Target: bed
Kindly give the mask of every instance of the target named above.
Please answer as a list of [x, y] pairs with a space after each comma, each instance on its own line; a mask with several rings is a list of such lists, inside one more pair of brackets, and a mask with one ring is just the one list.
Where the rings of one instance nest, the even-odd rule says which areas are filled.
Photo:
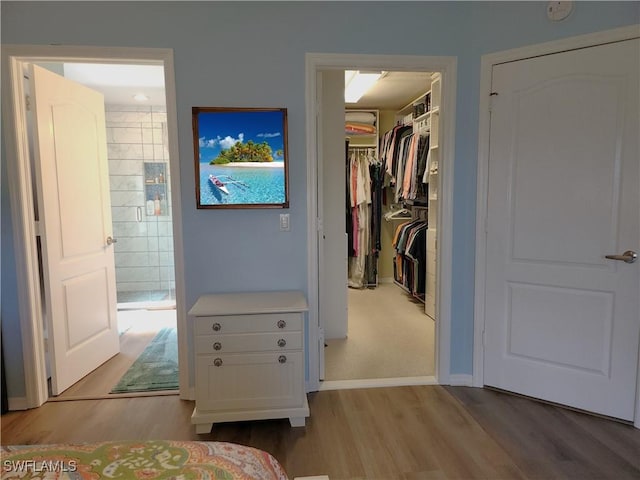
[[169, 441], [128, 441], [79, 444], [34, 445], [30, 446], [1, 446], [2, 468], [2, 479], [54, 479], [65, 480], [86, 479], [90, 480], [113, 479], [194, 480], [198, 479], [225, 480], [288, 480], [285, 471], [273, 456], [262, 450], [225, 442]]

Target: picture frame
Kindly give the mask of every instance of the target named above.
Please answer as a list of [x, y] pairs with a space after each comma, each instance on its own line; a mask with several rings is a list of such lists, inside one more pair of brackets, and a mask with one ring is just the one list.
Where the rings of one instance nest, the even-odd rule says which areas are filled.
[[192, 107], [192, 118], [195, 170], [196, 204], [198, 209], [289, 208], [288, 173], [287, 108]]

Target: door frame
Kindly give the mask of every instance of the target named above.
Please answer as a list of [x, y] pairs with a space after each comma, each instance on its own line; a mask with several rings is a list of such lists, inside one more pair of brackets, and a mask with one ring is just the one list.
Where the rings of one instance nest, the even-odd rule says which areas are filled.
[[38, 231], [34, 216], [34, 201], [26, 117], [24, 107], [23, 67], [26, 62], [42, 61], [47, 62], [84, 62], [146, 64], [162, 64], [164, 68], [171, 178], [176, 300], [180, 396], [184, 399], [193, 399], [193, 393], [189, 387], [189, 371], [185, 300], [180, 180], [175, 75], [172, 49], [149, 48], [103, 47], [42, 45], [9, 45], [2, 48], [2, 83], [5, 87], [2, 92], [7, 162], [7, 173], [9, 181], [14, 242], [25, 381], [25, 408], [35, 408], [48, 401], [48, 394], [44, 347], [43, 320], [36, 239]]
[[457, 56], [427, 56], [307, 53], [305, 58], [306, 88], [307, 186], [307, 207], [308, 317], [308, 374], [307, 391], [316, 391], [320, 389], [320, 340], [324, 328], [319, 315], [319, 276], [321, 272], [318, 235], [322, 228], [322, 192], [319, 188], [322, 169], [322, 159], [318, 154], [321, 107], [318, 103], [318, 72], [326, 70], [342, 70], [346, 69], [441, 72], [443, 94], [442, 99], [443, 123], [442, 140], [444, 151], [440, 172], [441, 186], [438, 238], [438, 270], [436, 302], [437, 314], [435, 337], [435, 381], [440, 384], [471, 384], [470, 375], [450, 375], [451, 317], [452, 237], [453, 199], [453, 181], [455, 150], [455, 127], [457, 72]]
[[[500, 64], [536, 57], [626, 40], [640, 38], [640, 24], [593, 33], [489, 54], [481, 56], [479, 118], [476, 218], [476, 251], [475, 276], [473, 387], [484, 387], [484, 348], [485, 302], [486, 289], [485, 280], [486, 270], [488, 181], [491, 97], [492, 73], [493, 67]], [[638, 380], [636, 396], [636, 408], [634, 425], [640, 429], [640, 380]], [[638, 373], [640, 377], [640, 355], [639, 355]]]

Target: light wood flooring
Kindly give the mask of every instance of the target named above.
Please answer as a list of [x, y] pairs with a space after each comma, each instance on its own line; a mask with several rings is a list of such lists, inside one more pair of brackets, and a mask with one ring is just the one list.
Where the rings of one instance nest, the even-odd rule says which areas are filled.
[[283, 465], [290, 477], [326, 474], [333, 480], [346, 479], [577, 479], [640, 479], [640, 431], [627, 425], [492, 390], [461, 387], [415, 386], [389, 388], [324, 391], [309, 395], [311, 415], [305, 428], [291, 428], [287, 420], [236, 422], [214, 425], [212, 433], [197, 436], [189, 421], [194, 403], [173, 396], [48, 403], [38, 409], [7, 414], [1, 417], [2, 444], [26, 444], [137, 439], [160, 439], [226, 441], [257, 447], [272, 453]]
[[348, 289], [348, 337], [344, 339], [334, 339], [326, 340], [325, 357], [325, 380], [351, 380], [429, 376], [435, 375], [434, 337], [435, 322], [424, 313], [424, 304], [412, 298], [397, 285], [390, 283], [381, 283], [376, 289]]
[[51, 397], [51, 401], [65, 401], [83, 399], [96, 399], [135, 396], [162, 395], [178, 395], [178, 391], [141, 392], [118, 394], [109, 394], [111, 390], [160, 330], [165, 327], [176, 327], [176, 315], [175, 310], [169, 309], [167, 310], [131, 310], [118, 312], [119, 326], [124, 325], [127, 329], [120, 336], [120, 353], [113, 357], [102, 365], [56, 397]]

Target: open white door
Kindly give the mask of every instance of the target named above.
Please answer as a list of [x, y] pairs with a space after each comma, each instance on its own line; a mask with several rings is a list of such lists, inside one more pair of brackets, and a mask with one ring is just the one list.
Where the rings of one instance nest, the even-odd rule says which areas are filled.
[[493, 67], [488, 197], [485, 320], [485, 384], [617, 418], [632, 420], [634, 415], [640, 322], [638, 294], [640, 262], [629, 263], [604, 256], [640, 250], [639, 141], [640, 41], [636, 39], [502, 64]]
[[53, 395], [57, 395], [119, 352], [114, 257], [112, 238], [104, 105], [103, 95], [36, 66], [31, 65], [31, 102], [34, 113], [35, 165], [42, 251], [43, 275]]
[[325, 339], [346, 338], [348, 329], [348, 266], [345, 212], [345, 160], [344, 125], [344, 70], [326, 70], [318, 73], [318, 93], [317, 103], [320, 107], [320, 115], [317, 121], [318, 156], [321, 160], [318, 171], [319, 207], [319, 217], [322, 226], [318, 230], [319, 260], [319, 338], [319, 379], [324, 380], [324, 351]]

